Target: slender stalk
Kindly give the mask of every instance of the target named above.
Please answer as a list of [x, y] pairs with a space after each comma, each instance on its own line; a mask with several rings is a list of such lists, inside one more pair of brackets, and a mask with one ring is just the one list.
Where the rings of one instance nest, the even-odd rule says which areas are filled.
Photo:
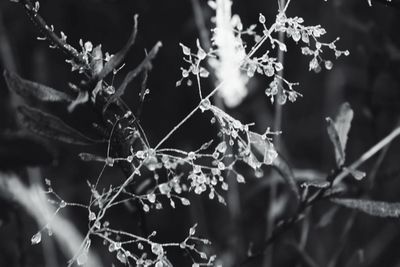
[[187, 121], [195, 114], [197, 110], [199, 110], [203, 100], [208, 100], [222, 87], [223, 83], [222, 81], [218, 86], [214, 88], [214, 90], [205, 97], [190, 113], [169, 132], [155, 147], [154, 149], [156, 150], [166, 141], [186, 122]]
[[354, 170], [356, 169], [363, 163], [373, 156], [382, 149], [393, 141], [396, 137], [400, 135], [400, 127], [396, 127], [392, 132], [371, 148], [363, 154], [354, 162], [347, 168], [342, 170], [342, 172], [336, 177], [334, 181], [334, 185], [336, 185], [340, 183], [346, 176], [350, 174], [350, 170]]

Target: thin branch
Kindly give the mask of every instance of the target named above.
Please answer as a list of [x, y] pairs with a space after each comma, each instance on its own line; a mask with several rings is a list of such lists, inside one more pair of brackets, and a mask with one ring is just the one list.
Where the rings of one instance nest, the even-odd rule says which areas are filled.
[[371, 148], [363, 154], [354, 162], [347, 168], [343, 169], [341, 173], [335, 178], [334, 185], [336, 185], [340, 183], [347, 175], [349, 175], [351, 170], [355, 170], [356, 169], [363, 163], [373, 156], [382, 149], [393, 141], [396, 137], [400, 135], [400, 127], [396, 127], [392, 132]]
[[24, 8], [29, 17], [32, 21], [51, 44], [55, 46], [66, 54], [69, 59], [73, 59], [76, 63], [80, 65], [85, 66], [85, 71], [91, 70], [89, 64], [83, 59], [75, 48], [70, 45], [56, 34], [54, 30], [53, 26], [48, 26], [44, 19], [39, 15], [37, 10], [30, 0], [21, 0], [20, 2]]

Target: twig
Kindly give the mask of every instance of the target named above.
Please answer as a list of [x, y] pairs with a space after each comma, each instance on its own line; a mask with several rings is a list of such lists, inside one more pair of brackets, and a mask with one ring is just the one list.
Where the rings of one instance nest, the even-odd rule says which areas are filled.
[[[283, 111], [282, 106], [279, 102], [280, 101], [276, 101], [275, 104], [275, 109], [274, 124], [273, 128], [275, 132], [277, 132], [281, 131], [282, 125], [282, 115]], [[281, 146], [280, 142], [281, 142], [279, 133], [275, 135], [273, 141], [274, 141], [274, 145], [277, 150], [280, 151]], [[278, 62], [280, 62], [284, 67], [285, 56], [285, 52], [279, 48], [278, 53]], [[281, 43], [285, 43], [285, 33], [283, 32], [279, 32], [278, 38]], [[280, 7], [284, 7], [286, 2], [285, 0], [279, 0], [279, 5]], [[279, 76], [283, 78], [284, 76], [284, 69], [282, 68], [278, 73]], [[278, 88], [282, 88], [283, 79], [278, 79]], [[277, 93], [278, 100], [284, 92], [280, 90], [278, 90], [278, 95]]]
[[148, 71], [147, 69], [144, 69], [143, 74], [143, 76], [141, 84], [141, 90], [139, 96], [140, 97], [139, 102], [139, 106], [137, 110], [136, 115], [137, 118], [140, 122], [140, 118], [143, 108], [145, 99], [148, 89], [147, 89]]
[[21, 0], [20, 2], [24, 8], [29, 17], [36, 26], [38, 27], [42, 34], [44, 34], [47, 40], [55, 46], [66, 54], [69, 59], [73, 59], [77, 64], [85, 66], [85, 71], [90, 70], [90, 66], [88, 64], [80, 55], [77, 50], [55, 34], [52, 26], [48, 26], [42, 17], [38, 14], [37, 10], [30, 0]]

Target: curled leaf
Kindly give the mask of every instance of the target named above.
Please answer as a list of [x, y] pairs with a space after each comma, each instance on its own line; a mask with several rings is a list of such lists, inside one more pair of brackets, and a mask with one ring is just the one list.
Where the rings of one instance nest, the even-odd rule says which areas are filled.
[[4, 74], [5, 79], [10, 90], [11, 90], [23, 98], [28, 101], [33, 101], [56, 102], [72, 102], [72, 97], [62, 92], [56, 90], [47, 86], [34, 82], [26, 80], [22, 78], [15, 73], [10, 72], [5, 69]]
[[37, 109], [25, 106], [18, 107], [18, 112], [20, 116], [25, 127], [34, 132], [40, 135], [57, 140], [67, 143], [81, 145], [87, 145], [96, 142], [78, 131], [70, 127], [57, 117], [47, 113], [41, 111]]
[[400, 217], [400, 203], [392, 203], [380, 201], [367, 200], [363, 199], [341, 199], [335, 198], [337, 199], [332, 199], [333, 202], [339, 205], [349, 208], [355, 209], [370, 215], [380, 217], [389, 217], [396, 218]]

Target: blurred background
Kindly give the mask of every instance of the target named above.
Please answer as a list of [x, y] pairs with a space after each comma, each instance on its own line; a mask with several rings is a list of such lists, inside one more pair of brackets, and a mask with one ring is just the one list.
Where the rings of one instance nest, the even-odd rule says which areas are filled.
[[[327, 134], [325, 118], [334, 116], [342, 102], [349, 102], [355, 113], [347, 148], [347, 162], [351, 163], [398, 125], [400, 117], [400, 3], [393, 0], [390, 5], [374, 0], [371, 8], [365, 0], [319, 0], [299, 1], [293, 0], [287, 12], [288, 16], [303, 16], [306, 25], [321, 24], [327, 31], [324, 41], [330, 41], [339, 36], [338, 49], [350, 50], [350, 56], [334, 60], [333, 70], [316, 73], [308, 71], [309, 58], [304, 57], [295, 43], [287, 39], [288, 51], [285, 55], [284, 76], [290, 81], [301, 83], [297, 89], [304, 97], [283, 106], [280, 151], [297, 172], [309, 176], [324, 176], [334, 168], [334, 153]], [[158, 1], [150, 0], [42, 0], [40, 13], [56, 30], [67, 34], [69, 43], [78, 47], [79, 39], [102, 45], [103, 51], [114, 53], [124, 45], [131, 30], [134, 14], [139, 14], [139, 29], [137, 41], [127, 58], [125, 67], [113, 82], [118, 85], [126, 73], [140, 62], [144, 55], [157, 41], [162, 41], [163, 46], [153, 63], [148, 85], [150, 92], [145, 101], [141, 122], [151, 144], [155, 145], [189, 112], [197, 105], [198, 97], [195, 87], [175, 87], [175, 83], [181, 78], [180, 66], [184, 66], [179, 42], [194, 48], [199, 33], [194, 14], [194, 5], [199, 4], [208, 29], [213, 26], [210, 20], [214, 13], [203, 0], [184, 1], [180, 0]], [[262, 178], [256, 178], [248, 171], [246, 185], [232, 185], [227, 207], [203, 197], [187, 195], [193, 204], [189, 207], [166, 208], [152, 211], [146, 216], [142, 230], [148, 233], [158, 230], [158, 239], [165, 242], [178, 241], [185, 237], [190, 226], [197, 222], [200, 235], [209, 239], [213, 243], [206, 250], [219, 256], [219, 261], [226, 266], [233, 266], [245, 258], [248, 248], [262, 243], [270, 233], [273, 223], [293, 212], [292, 197], [287, 187], [272, 169], [265, 168]], [[321, 202], [307, 214], [307, 218], [278, 240], [261, 256], [247, 263], [247, 266], [399, 266], [400, 226], [398, 220], [373, 218], [334, 206], [331, 202]], [[77, 153], [84, 152], [104, 154], [106, 146], [81, 147], [63, 144], [34, 136], [18, 126], [15, 108], [22, 103], [18, 97], [10, 93], [3, 78], [0, 78], [0, 170], [4, 173], [16, 173], [25, 184], [51, 179], [55, 191], [68, 201], [87, 203], [90, 193], [86, 181], [94, 181], [101, 169], [101, 164], [81, 162]], [[0, 69], [14, 71], [24, 78], [42, 83], [62, 91], [67, 89], [69, 81], [78, 81], [76, 74], [72, 73], [61, 52], [49, 49], [46, 43], [36, 40], [38, 32], [19, 4], [3, 0], [0, 4]], [[22, 208], [5, 197], [0, 201], [0, 266], [64, 266], [67, 260], [51, 238], [44, 237], [43, 245], [32, 246], [29, 239], [41, 226]], [[367, 173], [366, 179], [355, 185], [353, 195], [360, 195], [377, 200], [400, 202], [400, 141], [395, 140], [389, 147], [363, 165], [360, 169]], [[254, 131], [261, 133], [274, 123], [275, 109], [263, 92], [269, 82], [261, 78], [254, 78], [249, 85], [250, 94], [240, 106], [227, 112], [244, 123], [255, 122]], [[212, 138], [218, 130], [209, 126], [210, 117], [199, 114], [193, 118], [167, 142], [166, 146], [191, 151]], [[233, 13], [239, 14], [245, 26], [257, 23], [259, 12], [265, 14], [268, 23], [273, 23], [278, 7], [276, 1], [236, 0], [233, 4]], [[90, 124], [95, 120], [92, 110], [80, 106], [71, 114], [62, 107], [54, 104], [44, 107], [89, 136], [97, 136]], [[109, 220], [125, 229], [135, 231], [138, 223], [134, 212], [122, 207], [109, 215]], [[62, 216], [73, 222], [82, 234], [86, 233], [87, 215], [84, 210], [70, 208], [62, 211]], [[120, 265], [99, 241], [92, 246], [104, 266]], [[133, 110], [137, 110], [140, 88], [139, 83], [132, 83], [123, 97]], [[119, 170], [115, 168], [105, 171], [104, 180], [111, 184], [121, 183], [125, 178]], [[175, 266], [190, 266], [188, 258], [179, 251], [172, 250], [169, 254]], [[213, 82], [204, 82], [203, 91], [210, 92], [213, 88]], [[333, 59], [335, 55], [325, 55]]]

